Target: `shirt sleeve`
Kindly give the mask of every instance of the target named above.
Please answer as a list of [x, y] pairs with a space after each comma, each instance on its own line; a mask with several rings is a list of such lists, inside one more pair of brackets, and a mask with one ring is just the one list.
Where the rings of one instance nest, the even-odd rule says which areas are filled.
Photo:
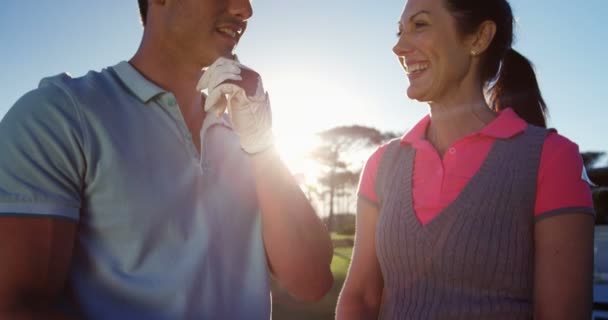
[[376, 194], [375, 187], [375, 183], [379, 164], [383, 154], [386, 149], [387, 145], [383, 145], [377, 149], [369, 158], [366, 163], [362, 171], [360, 179], [357, 193], [358, 197], [369, 202], [375, 206], [379, 208], [379, 201]]
[[0, 195], [0, 216], [12, 215], [21, 216], [50, 216], [78, 220], [81, 203], [82, 177], [85, 166], [82, 144], [82, 132], [75, 103], [65, 90], [56, 85], [42, 82], [40, 87], [26, 94], [15, 103], [0, 123]]
[[582, 158], [577, 145], [556, 132], [550, 132], [544, 142], [537, 181], [537, 194], [535, 208], [535, 216], [537, 220], [565, 213], [579, 213], [594, 214], [592, 195], [590, 186], [587, 181]]

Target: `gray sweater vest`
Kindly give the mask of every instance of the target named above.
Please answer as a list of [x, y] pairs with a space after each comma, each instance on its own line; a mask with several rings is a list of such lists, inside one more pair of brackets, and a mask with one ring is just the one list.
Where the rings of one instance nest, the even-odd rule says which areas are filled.
[[510, 139], [498, 139], [477, 173], [467, 184], [457, 198], [426, 225], [422, 225], [415, 215], [412, 203], [412, 175], [415, 150], [409, 146], [404, 146], [397, 140], [390, 143], [380, 163], [375, 187], [381, 206], [376, 235], [377, 254], [384, 281], [384, 289], [379, 319], [531, 319], [533, 312], [533, 236], [537, 175], [541, 152], [547, 129], [530, 126], [526, 131]]

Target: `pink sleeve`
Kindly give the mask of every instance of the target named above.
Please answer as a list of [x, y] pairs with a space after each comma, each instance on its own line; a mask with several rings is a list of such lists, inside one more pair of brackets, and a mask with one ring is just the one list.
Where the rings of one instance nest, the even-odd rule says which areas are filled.
[[537, 194], [535, 208], [535, 215], [536, 219], [543, 218], [563, 213], [573, 213], [571, 212], [594, 214], [593, 203], [590, 186], [587, 181], [583, 178], [584, 168], [582, 159], [577, 145], [556, 132], [550, 132], [545, 140], [542, 150], [537, 182]]
[[362, 198], [368, 201], [377, 206], [380, 205], [375, 191], [375, 184], [376, 176], [379, 164], [387, 145], [383, 145], [376, 150], [370, 157], [367, 161], [362, 171], [359, 183], [357, 195]]

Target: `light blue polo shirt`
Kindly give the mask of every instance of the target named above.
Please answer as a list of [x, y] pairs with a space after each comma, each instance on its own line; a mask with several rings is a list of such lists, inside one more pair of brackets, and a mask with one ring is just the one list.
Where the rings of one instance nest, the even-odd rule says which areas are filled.
[[11, 109], [0, 123], [0, 215], [43, 216], [68, 219], [78, 222], [78, 236], [71, 266], [65, 300], [66, 308], [88, 319], [270, 319], [269, 275], [261, 231], [261, 223], [250, 162], [226, 120], [210, 114], [205, 120], [202, 132], [202, 151], [199, 157], [174, 96], [147, 80], [126, 61], [114, 66], [76, 79], [64, 74], [42, 80], [39, 87], [23, 96]]

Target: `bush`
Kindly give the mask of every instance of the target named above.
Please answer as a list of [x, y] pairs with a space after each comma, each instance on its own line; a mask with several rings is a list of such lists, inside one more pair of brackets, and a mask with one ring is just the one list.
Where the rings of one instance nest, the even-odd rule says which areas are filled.
[[608, 224], [608, 187], [601, 187], [593, 190], [593, 200], [594, 206], [596, 213], [596, 225]]

